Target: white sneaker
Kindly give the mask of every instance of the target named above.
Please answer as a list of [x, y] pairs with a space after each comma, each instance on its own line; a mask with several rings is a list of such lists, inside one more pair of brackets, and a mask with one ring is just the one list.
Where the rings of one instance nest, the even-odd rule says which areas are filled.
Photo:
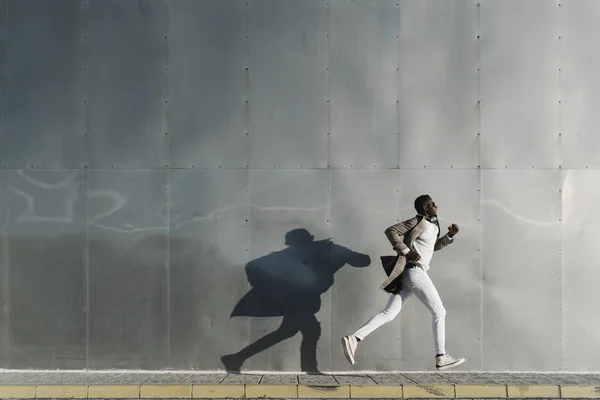
[[456, 359], [447, 354], [446, 354], [442, 356], [436, 356], [436, 369], [439, 370], [443, 370], [452, 368], [457, 366], [465, 362], [466, 361], [464, 358]]
[[347, 359], [351, 364], [355, 364], [355, 352], [358, 342], [355, 336], [353, 335], [351, 336], [345, 336], [341, 338], [342, 345], [344, 352], [345, 355]]

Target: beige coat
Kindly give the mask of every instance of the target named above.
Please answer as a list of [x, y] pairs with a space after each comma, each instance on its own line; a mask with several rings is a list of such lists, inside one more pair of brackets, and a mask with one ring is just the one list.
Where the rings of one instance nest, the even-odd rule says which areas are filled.
[[[399, 254], [396, 256], [387, 256], [381, 257], [384, 269], [388, 277], [379, 287], [389, 293], [397, 294], [401, 291], [400, 276], [405, 268], [407, 259], [404, 255], [412, 246], [415, 240], [425, 231], [426, 227], [425, 220], [423, 215], [417, 215], [411, 219], [401, 222], [390, 227], [385, 230], [385, 234], [395, 250]], [[434, 248], [434, 252], [439, 250], [454, 242], [447, 234], [440, 238], [440, 227], [437, 221], [435, 223], [438, 227], [438, 233], [436, 242]]]

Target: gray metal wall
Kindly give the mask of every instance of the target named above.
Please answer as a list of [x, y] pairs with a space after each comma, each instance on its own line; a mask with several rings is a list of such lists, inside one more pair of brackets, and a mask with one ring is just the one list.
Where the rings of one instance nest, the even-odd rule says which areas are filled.
[[[431, 272], [447, 308], [447, 346], [452, 355], [469, 357], [464, 370], [600, 370], [599, 268], [598, 253], [600, 182], [599, 85], [600, 2], [596, 0], [356, 0], [139, 0], [2, 0], [0, 10], [1, 183], [0, 368], [222, 369], [220, 356], [237, 352], [280, 326], [282, 309], [254, 303], [248, 290], [272, 290], [275, 297], [295, 296], [291, 304], [304, 310], [278, 331], [284, 337], [302, 331], [289, 339], [267, 337], [269, 348], [248, 359], [242, 369], [295, 371], [310, 368], [311, 347], [316, 345], [319, 370], [350, 370], [339, 346], [339, 336], [352, 332], [385, 305], [387, 295], [377, 288], [384, 277], [378, 256], [393, 253], [383, 233], [387, 226], [413, 215], [412, 200], [425, 191], [438, 203], [443, 231], [453, 221], [462, 227], [454, 245], [435, 255]], [[413, 300], [398, 319], [367, 338], [358, 349], [356, 370], [425, 370], [433, 368], [430, 316], [422, 305]], [[299, 252], [297, 229], [306, 229], [318, 242]]]

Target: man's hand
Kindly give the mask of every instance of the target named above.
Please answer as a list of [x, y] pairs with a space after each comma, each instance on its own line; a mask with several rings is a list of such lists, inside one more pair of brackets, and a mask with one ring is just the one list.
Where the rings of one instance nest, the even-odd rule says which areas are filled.
[[459, 232], [459, 228], [457, 224], [452, 224], [452, 225], [448, 227], [449, 234], [452, 236], [450, 237], [454, 236]]
[[413, 250], [410, 251], [410, 252], [406, 254], [406, 258], [411, 261], [415, 262], [419, 261], [421, 257], [420, 257], [419, 253]]

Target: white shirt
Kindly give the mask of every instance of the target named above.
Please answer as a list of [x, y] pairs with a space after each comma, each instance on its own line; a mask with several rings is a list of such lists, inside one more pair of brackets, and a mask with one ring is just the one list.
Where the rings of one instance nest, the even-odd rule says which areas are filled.
[[426, 220], [425, 219], [426, 228], [424, 232], [417, 238], [415, 240], [412, 246], [412, 250], [418, 252], [420, 256], [420, 260], [415, 263], [417, 265], [421, 267], [425, 271], [429, 270], [429, 264], [432, 258], [434, 251], [434, 247], [436, 242], [439, 229], [438, 229], [437, 225]]

